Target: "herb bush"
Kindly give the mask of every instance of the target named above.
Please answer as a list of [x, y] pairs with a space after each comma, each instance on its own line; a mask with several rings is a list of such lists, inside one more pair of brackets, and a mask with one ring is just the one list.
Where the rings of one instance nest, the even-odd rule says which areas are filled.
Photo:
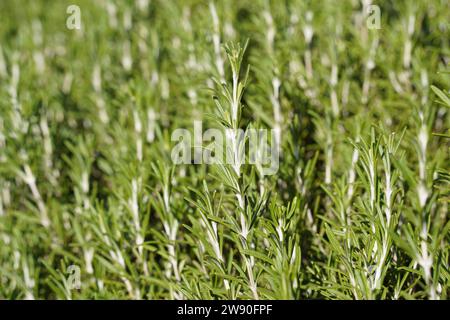
[[[42, 1], [5, 0], [0, 5], [0, 299], [447, 299], [449, 279], [449, 106], [449, 3], [444, 0], [397, 1], [313, 0], [167, 1], [162, 0]], [[279, 147], [279, 162], [274, 173], [266, 175], [261, 164], [249, 164], [244, 141], [232, 134], [225, 137], [234, 146], [222, 152], [234, 159], [244, 156], [242, 162], [195, 163], [175, 164], [173, 132], [181, 128], [194, 132], [194, 121], [221, 131], [255, 128], [277, 133], [270, 143]], [[208, 143], [193, 140], [192, 155], [210, 150]], [[70, 28], [75, 12], [66, 8], [78, 5], [81, 28]]]

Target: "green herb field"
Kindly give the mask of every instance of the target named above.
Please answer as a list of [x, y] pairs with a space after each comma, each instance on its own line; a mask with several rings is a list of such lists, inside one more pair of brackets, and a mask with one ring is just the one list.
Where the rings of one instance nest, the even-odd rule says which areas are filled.
[[450, 276], [449, 264], [450, 228], [448, 209], [450, 198], [450, 4], [447, 0], [387, 1], [353, 0], [222, 0], [97, 0], [1, 0], [0, 5], [0, 299], [444, 299], [448, 299]]

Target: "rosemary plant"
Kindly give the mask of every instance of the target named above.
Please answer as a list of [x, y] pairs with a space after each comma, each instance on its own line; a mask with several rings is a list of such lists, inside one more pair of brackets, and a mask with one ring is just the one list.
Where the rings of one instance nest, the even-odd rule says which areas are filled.
[[448, 299], [450, 222], [447, 215], [450, 196], [449, 120], [450, 102], [448, 0], [393, 1], [229, 0], [225, 1], [101, 0], [56, 1], [50, 8], [43, 0], [0, 1], [0, 299]]

